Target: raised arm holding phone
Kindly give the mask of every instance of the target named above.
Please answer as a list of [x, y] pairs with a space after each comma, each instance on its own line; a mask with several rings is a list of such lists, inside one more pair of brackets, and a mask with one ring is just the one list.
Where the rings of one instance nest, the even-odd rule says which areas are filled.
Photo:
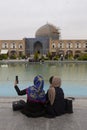
[[[15, 82], [14, 87], [18, 95], [25, 95], [25, 94], [27, 95], [27, 99], [26, 102], [25, 102], [20, 110], [22, 113], [29, 117], [36, 117], [43, 116], [45, 112], [45, 107], [46, 97], [44, 89], [44, 80], [42, 76], [41, 75], [37, 75], [34, 79], [33, 81], [33, 85], [25, 88], [26, 89], [20, 90], [18, 86], [18, 82], [16, 81], [18, 81], [17, 76]], [[20, 100], [19, 102], [21, 102]]]

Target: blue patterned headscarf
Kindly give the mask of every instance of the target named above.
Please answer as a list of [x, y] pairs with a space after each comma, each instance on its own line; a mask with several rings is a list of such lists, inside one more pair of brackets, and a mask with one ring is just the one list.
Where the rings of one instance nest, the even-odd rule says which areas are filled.
[[34, 85], [27, 88], [27, 96], [29, 101], [40, 102], [45, 102], [46, 100], [45, 91], [43, 90], [44, 84], [44, 80], [42, 76], [41, 75], [37, 75], [34, 79], [33, 83], [34, 81]]
[[42, 76], [40, 75], [39, 75], [35, 77], [34, 80], [34, 86], [37, 90], [38, 91], [42, 91], [44, 86], [44, 81]]

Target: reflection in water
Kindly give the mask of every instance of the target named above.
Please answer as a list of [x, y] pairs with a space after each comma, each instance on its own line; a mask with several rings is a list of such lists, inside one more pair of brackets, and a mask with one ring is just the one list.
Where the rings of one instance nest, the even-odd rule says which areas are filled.
[[[48, 84], [49, 77], [53, 75], [57, 75], [57, 76], [61, 77], [62, 81], [62, 86], [64, 90], [66, 95], [84, 96], [87, 96], [86, 92], [87, 90], [87, 64], [85, 63], [43, 63], [45, 64], [36, 63], [32, 64], [34, 63], [10, 63], [6, 64], [0, 64], [0, 96], [4, 96], [6, 95], [10, 96], [14, 95], [13, 92], [14, 94], [13, 83], [14, 85], [15, 76], [18, 75], [19, 77], [19, 82], [20, 82], [19, 86], [23, 88], [24, 87], [32, 84], [33, 80], [33, 79], [37, 74], [41, 74], [44, 78], [45, 82], [45, 89], [46, 91], [49, 86], [49, 82]], [[7, 93], [4, 92], [5, 88], [7, 91]], [[12, 92], [12, 95], [11, 94]]]
[[6, 64], [2, 64], [1, 67], [8, 67], [8, 65]]

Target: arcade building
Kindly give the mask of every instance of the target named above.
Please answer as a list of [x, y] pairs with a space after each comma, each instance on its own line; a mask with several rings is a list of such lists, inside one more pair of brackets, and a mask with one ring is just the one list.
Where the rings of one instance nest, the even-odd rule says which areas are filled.
[[14, 54], [18, 56], [21, 55], [32, 56], [37, 52], [42, 55], [46, 55], [49, 52], [54, 55], [62, 55], [64, 56], [68, 54], [72, 54], [73, 56], [78, 55], [80, 55], [82, 53], [87, 53], [87, 39], [81, 40], [82, 39], [75, 40], [77, 39], [73, 40], [60, 39], [60, 34], [61, 36], [60, 30], [55, 26], [51, 24], [48, 23], [44, 25], [38, 29], [35, 33], [35, 38], [25, 38], [22, 40], [0, 40], [0, 54], [8, 54], [8, 56], [13, 55], [14, 55]]

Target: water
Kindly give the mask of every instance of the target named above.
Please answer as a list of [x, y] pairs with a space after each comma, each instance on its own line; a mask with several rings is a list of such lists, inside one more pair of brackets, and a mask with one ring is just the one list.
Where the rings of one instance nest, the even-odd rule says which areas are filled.
[[45, 64], [37, 63], [10, 63], [6, 64], [0, 64], [0, 96], [4, 97], [9, 96], [17, 96], [17, 94], [14, 88], [14, 84], [15, 76], [18, 75], [19, 79], [19, 85], [20, 89], [22, 89], [29, 86], [33, 84], [33, 79], [37, 74], [41, 74], [44, 78], [45, 82], [45, 90], [46, 92], [49, 87], [49, 83], [48, 81], [50, 76], [54, 75], [58, 75], [62, 79], [62, 83], [61, 87], [63, 88], [65, 95], [66, 96], [85, 97], [87, 97], [87, 63], [43, 63]]

